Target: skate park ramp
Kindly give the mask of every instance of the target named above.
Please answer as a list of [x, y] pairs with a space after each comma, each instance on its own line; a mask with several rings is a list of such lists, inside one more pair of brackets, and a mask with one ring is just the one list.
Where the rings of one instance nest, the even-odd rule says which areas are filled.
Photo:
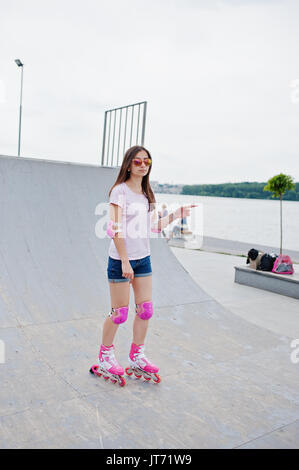
[[[96, 237], [95, 227], [100, 215], [95, 214], [98, 203], [107, 202], [108, 192], [116, 177], [118, 169], [26, 158], [0, 156], [0, 448], [65, 448], [144, 449], [298, 447], [299, 421], [298, 366], [291, 361], [291, 339], [245, 321], [225, 309], [196, 284], [171, 252], [163, 239], [151, 240], [154, 312], [146, 339], [146, 355], [160, 367], [161, 383], [157, 384], [128, 377], [124, 388], [89, 374], [89, 367], [96, 362], [104, 320], [110, 308], [108, 284], [106, 275], [108, 240]], [[132, 336], [134, 294], [131, 294], [129, 319], [119, 329], [115, 342], [117, 359], [125, 368]]]

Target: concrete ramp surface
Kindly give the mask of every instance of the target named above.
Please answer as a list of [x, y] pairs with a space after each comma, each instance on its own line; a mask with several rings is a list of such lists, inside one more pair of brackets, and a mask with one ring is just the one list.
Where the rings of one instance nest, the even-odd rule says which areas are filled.
[[[97, 204], [108, 201], [108, 191], [116, 177], [117, 169], [33, 159], [0, 156], [0, 342], [2, 353], [0, 360], [0, 448], [177, 448], [298, 447], [299, 416], [298, 367], [291, 362], [290, 338], [280, 336], [242, 320], [225, 309], [204, 292], [191, 278], [162, 239], [151, 240], [154, 312], [146, 340], [146, 353], [160, 368], [162, 382], [158, 385], [127, 377], [124, 389], [89, 374], [90, 365], [96, 361], [104, 318], [110, 307], [109, 291], [106, 273], [109, 240], [96, 238]], [[118, 361], [125, 367], [131, 341], [134, 311], [131, 307], [128, 321], [119, 328], [115, 343]]]

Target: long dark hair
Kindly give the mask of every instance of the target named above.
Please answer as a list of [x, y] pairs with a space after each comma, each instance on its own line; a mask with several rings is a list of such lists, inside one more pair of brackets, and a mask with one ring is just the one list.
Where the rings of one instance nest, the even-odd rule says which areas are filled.
[[[114, 184], [111, 188], [109, 192], [109, 197], [114, 187], [124, 182], [129, 179], [130, 175], [129, 168], [133, 159], [134, 159], [138, 152], [145, 151], [150, 159], [152, 160], [150, 153], [147, 149], [142, 146], [137, 146], [137, 145], [128, 149], [125, 153], [121, 167], [118, 175], [116, 180]], [[156, 202], [155, 197], [150, 185], [149, 179], [150, 171], [151, 173], [152, 164], [151, 164], [147, 173], [142, 179], [142, 188], [143, 194], [147, 197], [149, 204], [149, 210], [154, 209], [154, 203]]]

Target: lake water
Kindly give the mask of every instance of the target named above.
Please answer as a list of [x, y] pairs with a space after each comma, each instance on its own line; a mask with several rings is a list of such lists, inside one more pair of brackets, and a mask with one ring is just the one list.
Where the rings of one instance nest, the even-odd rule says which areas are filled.
[[[280, 243], [280, 204], [279, 200], [271, 200], [213, 197], [164, 194], [155, 194], [158, 203], [166, 203], [168, 207], [176, 205], [185, 205], [190, 203], [199, 204], [199, 211], [202, 221], [203, 235], [224, 239], [250, 243], [251, 245], [258, 244], [279, 247]], [[293, 250], [299, 251], [299, 201], [283, 201], [282, 207], [283, 215], [283, 248]]]

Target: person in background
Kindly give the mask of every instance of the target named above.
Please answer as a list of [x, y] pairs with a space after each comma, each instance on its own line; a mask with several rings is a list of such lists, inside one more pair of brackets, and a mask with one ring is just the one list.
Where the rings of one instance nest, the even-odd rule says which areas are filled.
[[[164, 202], [162, 206], [161, 217], [166, 217], [168, 214], [167, 206]], [[163, 236], [167, 239], [169, 239], [166, 234], [164, 228], [162, 231]]]

